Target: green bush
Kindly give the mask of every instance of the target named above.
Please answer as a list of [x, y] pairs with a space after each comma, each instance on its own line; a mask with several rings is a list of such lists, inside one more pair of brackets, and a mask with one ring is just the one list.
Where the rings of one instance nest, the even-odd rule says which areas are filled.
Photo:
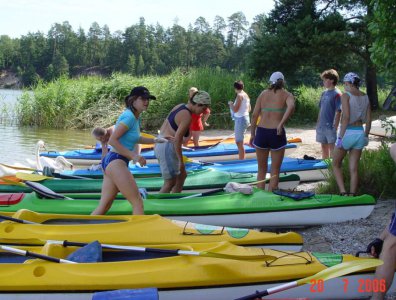
[[[389, 147], [384, 141], [378, 150], [364, 150], [359, 163], [359, 169], [358, 173], [359, 175], [358, 194], [369, 194], [376, 197], [387, 198], [395, 198], [396, 196], [395, 184], [396, 180], [396, 165], [390, 156], [389, 151]], [[330, 170], [328, 180], [323, 184], [318, 187], [318, 192], [321, 193], [339, 194], [339, 190], [333, 174], [331, 164], [329, 168]], [[349, 162], [348, 155], [344, 159], [342, 168], [346, 190], [349, 191], [349, 186], [350, 179], [348, 167]]]

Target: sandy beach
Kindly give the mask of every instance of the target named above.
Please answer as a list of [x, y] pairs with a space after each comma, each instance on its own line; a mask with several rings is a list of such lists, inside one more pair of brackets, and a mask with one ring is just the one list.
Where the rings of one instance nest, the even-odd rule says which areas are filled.
[[[320, 226], [316, 226], [300, 229], [292, 229], [304, 236], [304, 243], [303, 250], [312, 251], [355, 254], [358, 251], [364, 251], [369, 243], [380, 234], [389, 221], [392, 214], [395, 208], [396, 199], [379, 199], [372, 214], [366, 219]], [[321, 158], [321, 149], [320, 144], [315, 141], [316, 135], [315, 129], [311, 127], [307, 128], [286, 128], [287, 138], [293, 138], [300, 137], [302, 141], [295, 152], [291, 154], [291, 157], [298, 158], [303, 158], [304, 154], [317, 158]], [[207, 130], [202, 133], [202, 138], [225, 137], [232, 134], [233, 130]], [[374, 149], [380, 146], [381, 138], [370, 135], [368, 149]], [[297, 190], [308, 190], [313, 191], [318, 184], [316, 181], [315, 183], [305, 183], [298, 186]], [[386, 299], [396, 299], [396, 294], [388, 295]]]

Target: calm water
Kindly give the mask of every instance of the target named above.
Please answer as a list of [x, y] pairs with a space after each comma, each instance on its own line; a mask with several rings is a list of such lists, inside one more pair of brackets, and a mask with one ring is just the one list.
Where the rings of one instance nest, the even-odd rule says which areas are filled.
[[[1, 145], [0, 150], [0, 163], [12, 164], [18, 162], [24, 164], [26, 158], [35, 159], [35, 146], [38, 140], [43, 140], [48, 151], [55, 150], [65, 150], [81, 148], [85, 145], [93, 145], [95, 142], [90, 134], [90, 130], [72, 130], [46, 129], [31, 127], [21, 127], [17, 126], [14, 114], [12, 109], [17, 102], [22, 91], [0, 89], [0, 141]], [[6, 113], [3, 111], [6, 106]]]

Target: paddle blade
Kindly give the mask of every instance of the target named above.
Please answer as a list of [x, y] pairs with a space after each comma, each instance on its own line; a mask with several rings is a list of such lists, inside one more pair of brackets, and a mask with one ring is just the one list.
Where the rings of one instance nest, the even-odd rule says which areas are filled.
[[383, 261], [378, 259], [364, 259], [360, 260], [355, 260], [341, 263], [329, 268], [319, 272], [312, 276], [297, 280], [297, 285], [299, 286], [305, 284], [309, 284], [313, 280], [323, 280], [323, 281], [342, 276], [351, 273], [379, 266], [383, 264]]
[[217, 258], [227, 259], [240, 260], [249, 260], [247, 261], [253, 260], [255, 261], [260, 260], [264, 261], [269, 260], [273, 260], [277, 258], [274, 256], [262, 254], [258, 255], [238, 255], [226, 254], [203, 251], [199, 253], [199, 256]]
[[0, 163], [0, 165], [5, 166], [5, 167], [17, 170], [33, 171], [36, 171], [36, 169], [26, 167], [22, 167], [14, 166], [2, 163]]
[[20, 186], [24, 187], [27, 186], [23, 183], [17, 178], [13, 176], [4, 176], [6, 177], [1, 177], [0, 180], [1, 184], [6, 184]]
[[20, 172], [17, 172], [16, 175], [17, 178], [27, 181], [33, 181], [37, 182], [49, 179], [53, 179], [53, 177], [49, 177], [44, 175], [36, 174], [32, 174]]

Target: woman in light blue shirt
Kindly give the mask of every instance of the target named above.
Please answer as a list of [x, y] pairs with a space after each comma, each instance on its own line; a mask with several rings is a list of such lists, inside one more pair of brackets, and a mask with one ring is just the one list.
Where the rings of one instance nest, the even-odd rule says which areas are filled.
[[130, 94], [125, 99], [126, 108], [117, 120], [114, 131], [111, 135], [109, 140], [110, 150], [102, 160], [102, 166], [104, 174], [102, 186], [101, 198], [98, 206], [92, 213], [92, 215], [98, 215], [105, 214], [110, 208], [118, 192], [121, 192], [126, 199], [130, 202], [133, 207], [133, 214], [144, 214], [143, 203], [133, 176], [128, 167], [130, 159], [135, 163], [139, 162], [142, 166], [146, 164], [146, 160], [140, 155], [132, 151], [137, 143], [146, 144], [168, 142], [163, 138], [148, 138], [140, 136], [140, 114], [148, 109], [149, 99], [156, 99], [156, 97], [150, 94], [149, 90], [141, 85], [132, 89]]

